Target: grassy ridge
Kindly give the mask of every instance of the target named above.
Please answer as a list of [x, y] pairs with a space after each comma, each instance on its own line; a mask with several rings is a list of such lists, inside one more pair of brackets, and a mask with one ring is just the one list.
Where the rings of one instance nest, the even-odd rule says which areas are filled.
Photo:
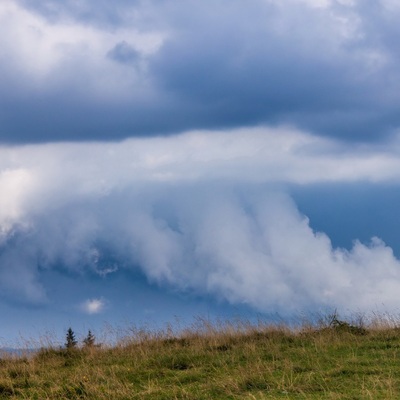
[[238, 399], [400, 399], [400, 328], [385, 323], [373, 324], [366, 327], [361, 324], [353, 324], [341, 321], [335, 317], [315, 326], [310, 324], [294, 329], [284, 326], [255, 325], [240, 323], [215, 326], [205, 322], [195, 328], [174, 335], [170, 331], [158, 332], [134, 331], [116, 346], [66, 350], [62, 349], [45, 348], [33, 356], [14, 358], [1, 358], [0, 363], [0, 399], [11, 399]]

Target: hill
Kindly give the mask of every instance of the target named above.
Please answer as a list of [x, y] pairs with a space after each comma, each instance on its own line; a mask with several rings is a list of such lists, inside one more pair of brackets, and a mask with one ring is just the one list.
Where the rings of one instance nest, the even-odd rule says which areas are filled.
[[400, 399], [400, 330], [395, 323], [376, 321], [365, 326], [362, 322], [352, 323], [340, 320], [336, 315], [316, 324], [304, 324], [296, 329], [285, 325], [251, 324], [242, 322], [214, 324], [203, 321], [192, 328], [175, 334], [170, 330], [152, 332], [134, 329], [115, 346], [90, 346], [70, 349], [44, 348], [33, 354], [18, 357], [4, 356], [0, 361], [0, 398], [7, 399], [216, 399]]

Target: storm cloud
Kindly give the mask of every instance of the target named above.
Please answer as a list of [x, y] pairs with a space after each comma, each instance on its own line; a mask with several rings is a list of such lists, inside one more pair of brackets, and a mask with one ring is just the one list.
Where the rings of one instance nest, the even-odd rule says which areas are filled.
[[65, 326], [109, 322], [153, 317], [156, 324], [181, 311], [191, 318], [195, 312], [256, 312], [286, 315], [336, 307], [340, 311], [397, 311], [400, 285], [400, 244], [397, 219], [400, 194], [400, 132], [399, 3], [392, 0], [256, 0], [244, 3], [236, 0], [199, 1], [191, 0], [81, 0], [1, 0], [0, 11], [0, 306], [9, 338], [34, 326]]
[[236, 1], [201, 2], [193, 1], [117, 1], [111, 6], [106, 2], [98, 2], [94, 8], [91, 2], [15, 1], [6, 0], [0, 6], [2, 49], [0, 56], [1, 88], [0, 140], [5, 143], [14, 143], [71, 140], [112, 140], [136, 136], [149, 136], [171, 134], [194, 129], [221, 129], [262, 125], [274, 126], [286, 124], [318, 134], [350, 140], [379, 140], [397, 131], [399, 124], [399, 56], [397, 48], [399, 6], [392, 1], [317, 1], [293, 0], [282, 2], [257, 0], [246, 4]]

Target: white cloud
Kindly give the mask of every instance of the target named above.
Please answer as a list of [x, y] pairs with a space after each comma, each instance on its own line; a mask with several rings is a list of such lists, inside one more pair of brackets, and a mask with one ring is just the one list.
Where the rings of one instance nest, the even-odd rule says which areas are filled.
[[0, 147], [0, 232], [7, 233], [15, 223], [28, 226], [32, 215], [47, 212], [79, 201], [107, 196], [124, 189], [139, 190], [144, 187], [155, 187], [159, 184], [176, 184], [217, 181], [285, 184], [290, 183], [305, 184], [327, 182], [400, 182], [400, 147], [397, 139], [383, 147], [372, 145], [348, 145], [328, 139], [316, 137], [297, 130], [283, 127], [274, 129], [266, 128], [240, 129], [222, 132], [191, 132], [177, 136], [146, 139], [132, 139], [117, 143], [66, 143], [24, 146]]
[[23, 216], [23, 211], [26, 207], [25, 201], [29, 199], [32, 191], [36, 184], [34, 176], [29, 170], [22, 168], [16, 168], [12, 169], [6, 168], [0, 171], [0, 243], [3, 235], [7, 233], [14, 223], [19, 221]]
[[145, 57], [157, 51], [165, 38], [165, 34], [158, 32], [141, 32], [134, 28], [119, 27], [119, 29], [107, 30], [89, 26], [83, 23], [69, 19], [51, 23], [43, 17], [20, 6], [14, 0], [3, 0], [0, 4], [0, 33], [2, 37], [2, 44], [0, 52], [0, 64], [8, 69], [8, 73], [14, 83], [23, 87], [25, 91], [29, 88], [36, 90], [51, 90], [59, 86], [70, 88], [72, 84], [78, 90], [84, 81], [85, 89], [83, 96], [94, 95], [98, 98], [111, 99], [115, 96], [121, 97], [129, 95], [132, 85], [137, 87], [141, 86], [139, 77], [135, 75], [135, 71], [124, 67], [108, 59], [106, 55], [117, 43], [127, 41], [137, 52]]
[[[123, 197], [113, 196], [92, 202], [85, 202], [72, 211], [65, 208], [35, 221], [35, 231], [29, 233], [28, 242], [43, 259], [47, 257], [50, 248], [58, 263], [68, 269], [84, 271], [92, 268], [88, 257], [93, 251], [93, 242], [107, 243], [107, 250], [119, 260], [121, 268], [140, 268], [151, 282], [185, 291], [216, 296], [236, 304], [244, 303], [260, 311], [288, 313], [324, 307], [335, 307], [339, 310], [375, 310], [383, 304], [386, 310], [397, 310], [400, 285], [400, 264], [389, 247], [375, 237], [368, 245], [356, 242], [351, 250], [333, 248], [328, 236], [311, 228], [308, 219], [298, 211], [295, 205], [287, 195], [270, 189], [252, 192], [206, 185], [202, 189], [182, 186], [173, 190], [167, 187], [156, 194], [123, 192]], [[75, 237], [76, 227], [80, 225], [83, 214], [97, 221], [97, 227], [88, 227], [84, 236], [71, 243], [69, 239]], [[100, 312], [104, 306], [103, 299], [90, 299], [81, 306], [86, 313]], [[47, 269], [55, 263], [48, 256]], [[20, 255], [26, 251], [22, 244], [18, 249]], [[28, 253], [32, 264], [36, 258]], [[43, 230], [44, 236], [37, 234]]]
[[[399, 181], [400, 175], [399, 140], [395, 138], [384, 146], [373, 144], [349, 144], [313, 136], [301, 131], [285, 127], [275, 128], [261, 127], [220, 132], [195, 131], [176, 136], [145, 139], [132, 139], [116, 143], [64, 143], [0, 148], [0, 204], [20, 204], [22, 198], [31, 197], [31, 208], [41, 202], [55, 205], [79, 197], [106, 195], [111, 191], [133, 185], [160, 182], [192, 182], [223, 179], [237, 181], [299, 183], [370, 181], [374, 182]], [[18, 212], [10, 210], [9, 214]]]
[[261, 311], [279, 311], [284, 313], [320, 307], [334, 306], [341, 310], [369, 310], [378, 308], [383, 304], [390, 310], [396, 310], [400, 285], [400, 263], [394, 256], [391, 249], [378, 239], [374, 239], [367, 245], [356, 242], [351, 250], [335, 249], [326, 235], [312, 230], [307, 219], [299, 213], [292, 201], [285, 195], [268, 191], [259, 196], [247, 198], [244, 205], [233, 193], [218, 191], [216, 195], [214, 187], [214, 194], [192, 194], [198, 198], [193, 204], [185, 204], [177, 199], [171, 200], [175, 206], [179, 229], [174, 229], [165, 220], [149, 215], [140, 219], [133, 217], [127, 227], [128, 234], [121, 235], [131, 244], [131, 257], [135, 265], [140, 265], [149, 278], [161, 284], [166, 283], [178, 288], [212, 294], [235, 303], [245, 303]]
[[304, 3], [312, 7], [319, 8], [328, 8], [331, 4], [331, 0], [297, 0], [301, 3]]
[[[0, 148], [0, 202], [3, 206], [0, 223], [2, 234], [0, 261], [0, 288], [13, 287], [12, 295], [24, 300], [39, 302], [46, 298], [45, 289], [40, 286], [40, 271], [54, 266], [75, 272], [89, 271], [105, 275], [126, 268], [141, 268], [150, 281], [200, 293], [211, 293], [235, 303], [246, 303], [262, 311], [302, 309], [319, 305], [367, 309], [383, 303], [389, 308], [395, 309], [400, 288], [400, 264], [389, 247], [375, 238], [369, 245], [356, 242], [351, 250], [335, 249], [326, 235], [314, 231], [289, 197], [275, 186], [289, 183], [352, 182], [369, 180], [375, 182], [399, 182], [400, 164], [396, 138], [389, 147], [348, 146], [285, 128], [271, 129], [259, 128], [226, 132], [193, 132], [168, 138], [134, 139], [119, 143], [69, 143]], [[104, 299], [90, 299], [82, 306], [86, 313], [100, 312], [104, 307]]]
[[99, 299], [93, 298], [95, 299], [89, 299], [84, 302], [81, 306], [82, 311], [88, 314], [96, 314], [100, 313], [104, 310], [105, 306], [105, 302], [104, 300], [100, 298]]

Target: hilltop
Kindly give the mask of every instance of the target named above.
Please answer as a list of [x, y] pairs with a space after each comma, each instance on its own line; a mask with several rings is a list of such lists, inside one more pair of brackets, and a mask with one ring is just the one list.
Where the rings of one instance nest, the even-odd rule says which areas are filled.
[[46, 347], [33, 354], [17, 357], [3, 357], [0, 362], [0, 398], [11, 399], [227, 399], [400, 399], [400, 330], [395, 322], [383, 319], [366, 324], [361, 321], [354, 323], [342, 320], [335, 315], [315, 324], [305, 324], [295, 328], [282, 324], [252, 324], [238, 321], [221, 324], [212, 324], [202, 321], [190, 329], [183, 330], [178, 335], [170, 329], [154, 332], [134, 328], [117, 344], [110, 346], [97, 346], [75, 347], [70, 349]]

